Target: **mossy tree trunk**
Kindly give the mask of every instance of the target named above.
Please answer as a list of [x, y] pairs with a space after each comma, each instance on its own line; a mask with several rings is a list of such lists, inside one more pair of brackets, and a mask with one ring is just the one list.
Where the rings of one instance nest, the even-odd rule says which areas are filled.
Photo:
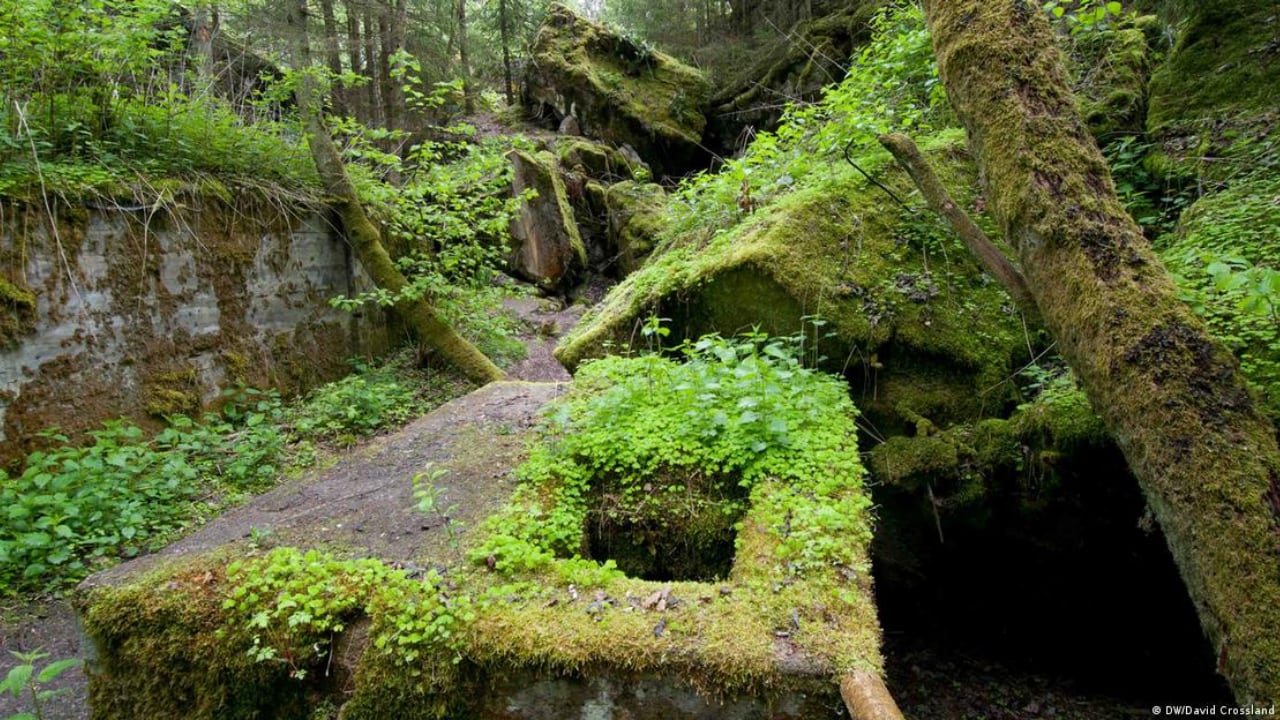
[[988, 204], [1007, 239], [1017, 249], [1024, 274], [1045, 323], [1122, 450], [1160, 524], [1206, 632], [1218, 653], [1218, 665], [1240, 702], [1280, 699], [1280, 463], [1273, 426], [1258, 410], [1233, 357], [1177, 297], [1173, 283], [1117, 199], [1108, 168], [1077, 112], [1048, 23], [1036, 3], [1019, 0], [926, 0], [926, 13], [945, 88], [965, 127], [982, 172]]
[[[391, 259], [382, 242], [380, 233], [365, 213], [322, 116], [322, 108], [315, 78], [305, 70], [310, 67], [310, 54], [306, 31], [307, 0], [296, 0], [290, 5], [289, 20], [298, 36], [298, 67], [302, 72], [296, 95], [308, 136], [312, 157], [331, 203], [338, 212], [348, 239], [361, 263], [375, 284], [397, 296], [409, 283]], [[503, 379], [502, 371], [443, 319], [425, 298], [400, 301], [394, 309], [416, 334], [421, 343], [439, 352], [444, 359], [455, 366], [470, 379], [481, 384]]]

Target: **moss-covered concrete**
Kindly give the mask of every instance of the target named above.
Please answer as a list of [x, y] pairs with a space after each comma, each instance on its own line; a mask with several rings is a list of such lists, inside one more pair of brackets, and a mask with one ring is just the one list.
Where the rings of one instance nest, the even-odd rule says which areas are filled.
[[1015, 498], [1027, 498], [1034, 494], [1010, 492], [1005, 480], [1010, 477], [1037, 478], [1041, 486], [1055, 481], [1054, 465], [1060, 457], [1087, 458], [1111, 447], [1109, 435], [1082, 392], [1066, 382], [1039, 396], [1034, 402], [1019, 407], [1008, 419], [994, 418], [958, 425], [930, 435], [896, 436], [874, 447], [869, 455], [869, 467], [875, 480], [907, 491], [920, 498], [928, 497], [940, 515], [964, 512], [981, 515], [987, 507]]
[[652, 183], [625, 181], [608, 187], [605, 191], [605, 204], [607, 211], [610, 247], [617, 260], [617, 271], [624, 276], [636, 271], [652, 252], [662, 231], [667, 203], [667, 198], [662, 186]]
[[39, 431], [55, 425], [71, 436], [123, 415], [143, 424], [154, 424], [161, 415], [197, 412], [218, 400], [220, 389], [239, 383], [276, 388], [289, 395], [349, 372], [348, 356], [387, 347], [383, 314], [372, 308], [359, 319], [328, 305], [334, 295], [360, 292], [363, 277], [333, 233], [330, 221], [304, 206], [292, 206], [247, 190], [231, 198], [212, 181], [193, 186], [166, 185], [161, 204], [130, 211], [101, 198], [86, 205], [61, 199], [33, 202], [6, 200], [0, 207], [0, 333], [8, 333], [0, 347], [0, 424], [0, 456], [10, 459], [40, 448]]
[[143, 577], [130, 586], [97, 590], [83, 606], [82, 618], [89, 635], [100, 642], [87, 657], [87, 671], [91, 674], [90, 695], [91, 716], [96, 720], [144, 718], [159, 720], [220, 720], [224, 718], [307, 718], [306, 700], [310, 684], [290, 679], [283, 664], [257, 662], [244, 651], [250, 644], [247, 629], [228, 626], [224, 617], [225, 558], [212, 558], [174, 566]]
[[1249, 152], [1249, 139], [1273, 137], [1280, 103], [1280, 55], [1275, 4], [1269, 0], [1208, 0], [1178, 5], [1180, 22], [1176, 43], [1168, 59], [1156, 69], [1151, 79], [1147, 131], [1158, 145], [1148, 165], [1163, 176], [1184, 177], [1200, 174], [1219, 175], [1221, 159]]
[[579, 137], [563, 137], [556, 140], [554, 151], [560, 165], [564, 170], [572, 172], [577, 171], [595, 180], [610, 183], [645, 179], [649, 174], [649, 169], [641, 162], [637, 162], [638, 158], [628, 157], [627, 153], [606, 144]]
[[547, 116], [557, 124], [565, 115], [576, 115], [584, 134], [616, 145], [629, 144], [660, 173], [678, 173], [700, 164], [707, 157], [700, 147], [706, 120], [703, 114], [712, 88], [700, 72], [669, 56], [636, 43], [578, 15], [562, 5], [553, 4], [538, 33], [526, 73], [523, 103], [536, 116]]
[[[339, 707], [347, 720], [398, 718], [568, 718], [604, 704], [636, 717], [810, 718], [832, 716], [839, 704], [834, 677], [843, 670], [881, 668], [866, 533], [838, 539], [843, 563], [800, 573], [788, 567], [777, 548], [809, 530], [783, 527], [780, 507], [819, 510], [826, 497], [796, 498], [783, 483], [762, 482], [753, 491], [731, 574], [720, 583], [652, 582], [629, 578], [589, 560], [558, 560], [531, 574], [510, 575], [460, 561], [484, 536], [473, 531], [513, 489], [507, 475], [519, 460], [536, 410], [560, 389], [552, 385], [495, 383], [449, 405], [359, 458], [346, 458], [314, 480], [296, 483], [204, 529], [174, 549], [180, 560], [141, 559], [91, 578], [79, 597], [87, 634], [98, 650], [90, 665], [95, 720], [134, 718], [311, 718], [319, 707]], [[397, 565], [385, 587], [427, 588], [422, 605], [377, 597], [342, 615], [343, 630], [318, 637], [282, 624], [247, 627], [230, 603], [240, 579], [228, 579], [227, 561], [265, 562], [273, 543], [330, 548], [338, 557], [380, 557]], [[448, 535], [438, 516], [418, 514], [408, 478], [428, 460], [448, 473], [434, 480], [459, 531]], [[442, 598], [450, 602], [452, 637], [417, 641], [395, 629]], [[280, 653], [261, 662], [247, 654], [255, 634]], [[272, 611], [274, 597], [248, 600]], [[297, 505], [319, 496], [328, 500], [308, 509]], [[842, 487], [830, 492], [861, 494], [862, 487]], [[426, 649], [410, 660], [404, 647]], [[242, 538], [256, 527], [258, 540]], [[316, 597], [332, 597], [325, 586]]]
[[[802, 331], [805, 316], [820, 316], [826, 323], [817, 334], [836, 333], [820, 345], [829, 368], [849, 374], [858, 405], [886, 434], [915, 428], [921, 418], [938, 425], [1000, 411], [1009, 396], [1001, 382], [1026, 350], [1027, 332], [1006, 293], [980, 272], [961, 244], [931, 216], [912, 216], [848, 168], [834, 168], [829, 180], [797, 192], [759, 210], [736, 227], [707, 238], [699, 234], [666, 240], [646, 265], [619, 284], [558, 347], [557, 357], [572, 369], [585, 360], [641, 343], [640, 327], [651, 314], [673, 319], [670, 344], [711, 331], [731, 335], [758, 327], [769, 334], [790, 335]], [[971, 203], [975, 172], [953, 133], [932, 143], [925, 151], [960, 203]], [[901, 194], [908, 192], [906, 174], [888, 165], [875, 171]]]

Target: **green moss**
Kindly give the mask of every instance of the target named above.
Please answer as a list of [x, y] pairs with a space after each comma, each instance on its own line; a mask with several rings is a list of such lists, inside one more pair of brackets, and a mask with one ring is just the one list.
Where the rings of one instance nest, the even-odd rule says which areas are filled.
[[1075, 85], [1081, 97], [1082, 114], [1096, 137], [1105, 138], [1121, 133], [1131, 133], [1143, 129], [1146, 105], [1146, 86], [1150, 74], [1151, 60], [1147, 36], [1139, 26], [1144, 20], [1139, 17], [1129, 26], [1100, 35], [1082, 60], [1086, 65]]
[[199, 372], [194, 366], [184, 366], [166, 370], [159, 370], [149, 373], [144, 382], [146, 386], [145, 397], [145, 407], [148, 414], [157, 417], [180, 414], [191, 416], [197, 415], [203, 406], [203, 389]]
[[1023, 495], [1008, 489], [1009, 478], [1036, 476], [1042, 489], [1057, 482], [1053, 467], [1061, 457], [1087, 458], [1111, 446], [1110, 438], [1082, 392], [1071, 382], [1042, 393], [1035, 401], [1021, 406], [1007, 419], [991, 419], [952, 427], [930, 436], [895, 436], [876, 446], [870, 453], [869, 466], [876, 481], [905, 489], [922, 498], [928, 494], [943, 512], [984, 517], [993, 504]]
[[1280, 101], [1280, 54], [1276, 53], [1275, 5], [1269, 0], [1247, 0], [1243, 2], [1208, 1], [1189, 5], [1173, 51], [1151, 78], [1147, 131], [1159, 144], [1148, 165], [1164, 177], [1226, 173], [1220, 163], [1203, 163], [1200, 158], [1220, 158], [1249, 154], [1249, 140], [1271, 135]]
[[[731, 229], [706, 237], [697, 231], [667, 241], [642, 269], [628, 277], [564, 340], [555, 355], [570, 368], [637, 340], [639, 325], [651, 314], [673, 318], [673, 341], [709, 332], [736, 333], [757, 326], [775, 336], [800, 332], [803, 316], [820, 315], [835, 335], [821, 346], [833, 369], [861, 373], [858, 401], [876, 421], [901, 422], [896, 406], [903, 402], [938, 425], [1002, 405], [999, 388], [981, 398], [974, 390], [997, 386], [1025, 345], [1025, 332], [1006, 294], [979, 271], [962, 245], [931, 216], [908, 216], [888, 196], [846, 168], [832, 167], [829, 179], [766, 205]], [[947, 186], [955, 189], [962, 203], [977, 180], [953, 133], [935, 142], [928, 154]], [[906, 176], [878, 159], [872, 170], [901, 194], [908, 193]]]
[[158, 720], [220, 720], [224, 718], [305, 718], [306, 684], [289, 679], [282, 664], [258, 663], [244, 652], [250, 641], [244, 632], [226, 625], [221, 606], [225, 577], [221, 561], [209, 559], [182, 567], [164, 569], [121, 588], [95, 588], [80, 598], [85, 632], [98, 646], [98, 653], [90, 660], [90, 703], [94, 720], [132, 720], [141, 716]]
[[593, 178], [609, 181], [631, 180], [635, 179], [638, 171], [647, 172], [642, 167], [634, 167], [623, 153], [607, 145], [579, 137], [561, 138], [556, 142], [555, 150], [560, 166], [568, 170], [578, 170]]
[[29, 309], [34, 308], [36, 301], [36, 296], [32, 291], [18, 286], [6, 279], [0, 277], [0, 301], [15, 308], [22, 309]]
[[18, 344], [23, 336], [34, 330], [36, 319], [36, 297], [34, 293], [7, 280], [0, 276], [0, 348], [12, 347]]
[[664, 54], [641, 46], [575, 14], [563, 5], [554, 4], [534, 43], [526, 91], [534, 101], [554, 108], [559, 115], [576, 113], [586, 133], [615, 144], [629, 143], [645, 157], [656, 157], [671, 148], [697, 152], [706, 121], [702, 113], [710, 94], [710, 85], [700, 72]]
[[664, 226], [664, 218], [667, 200], [665, 191], [659, 184], [626, 181], [607, 187], [605, 198], [609, 224], [608, 230], [612, 246], [618, 257], [619, 270], [624, 275], [636, 271], [651, 253]]

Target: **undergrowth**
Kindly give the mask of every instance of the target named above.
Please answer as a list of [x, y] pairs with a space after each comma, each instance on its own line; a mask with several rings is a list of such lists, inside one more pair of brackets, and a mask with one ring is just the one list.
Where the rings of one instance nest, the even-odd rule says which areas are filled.
[[859, 52], [845, 81], [827, 88], [819, 102], [789, 106], [776, 132], [759, 132], [741, 157], [728, 161], [718, 172], [701, 174], [682, 184], [673, 197], [671, 221], [665, 237], [677, 237], [695, 229], [714, 231], [733, 226], [753, 209], [776, 198], [830, 177], [832, 165], [844, 163], [847, 155], [872, 174], [889, 158], [876, 141], [881, 133], [898, 131], [923, 136], [955, 124], [937, 74], [930, 41], [920, 8], [913, 2], [886, 7], [872, 20], [873, 39]]
[[0, 474], [0, 593], [59, 592], [112, 562], [156, 549], [193, 524], [270, 487], [287, 472], [315, 462], [316, 447], [347, 447], [361, 438], [399, 425], [466, 391], [466, 383], [446, 374], [418, 369], [411, 353], [402, 353], [380, 367], [359, 363], [356, 374], [321, 387], [299, 403], [286, 404], [274, 393], [246, 389], [230, 390], [220, 411], [195, 418], [179, 415], [168, 417], [167, 427], [153, 434], [123, 419], [88, 433], [87, 444], [50, 430], [42, 436], [50, 448], [29, 455], [16, 475]]
[[1280, 191], [1280, 182], [1272, 176], [1265, 174], [1237, 181], [1227, 189], [1202, 199], [1184, 215], [1180, 229], [1158, 240], [1162, 257], [1176, 277], [1184, 300], [1207, 321], [1213, 333], [1235, 351], [1245, 375], [1262, 394], [1264, 408], [1273, 418], [1280, 417], [1280, 270]]

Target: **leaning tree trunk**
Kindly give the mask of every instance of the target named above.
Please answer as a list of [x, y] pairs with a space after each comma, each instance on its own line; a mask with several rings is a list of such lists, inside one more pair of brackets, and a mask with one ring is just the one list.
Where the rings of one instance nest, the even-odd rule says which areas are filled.
[[1273, 426], [1259, 411], [1234, 358], [1178, 298], [1170, 278], [1117, 199], [1108, 168], [1077, 112], [1048, 23], [1036, 3], [1020, 0], [926, 0], [926, 11], [942, 78], [981, 168], [988, 204], [1007, 239], [1017, 250], [1029, 287], [1049, 331], [1124, 453], [1163, 531], [1206, 632], [1218, 654], [1218, 665], [1240, 702], [1280, 699], [1280, 461]]
[[[383, 246], [380, 233], [366, 215], [324, 121], [314, 76], [305, 71], [310, 67], [310, 55], [305, 26], [308, 0], [296, 0], [291, 6], [290, 23], [295, 24], [299, 39], [299, 68], [303, 70], [297, 91], [297, 101], [303, 116], [313, 160], [324, 186], [340, 216], [344, 230], [360, 262], [375, 284], [393, 295], [399, 295], [408, 283]], [[502, 379], [504, 374], [482, 353], [452, 328], [423, 297], [412, 301], [402, 300], [394, 308], [423, 344], [439, 352], [444, 359], [454, 365], [470, 379], [481, 384]]]

